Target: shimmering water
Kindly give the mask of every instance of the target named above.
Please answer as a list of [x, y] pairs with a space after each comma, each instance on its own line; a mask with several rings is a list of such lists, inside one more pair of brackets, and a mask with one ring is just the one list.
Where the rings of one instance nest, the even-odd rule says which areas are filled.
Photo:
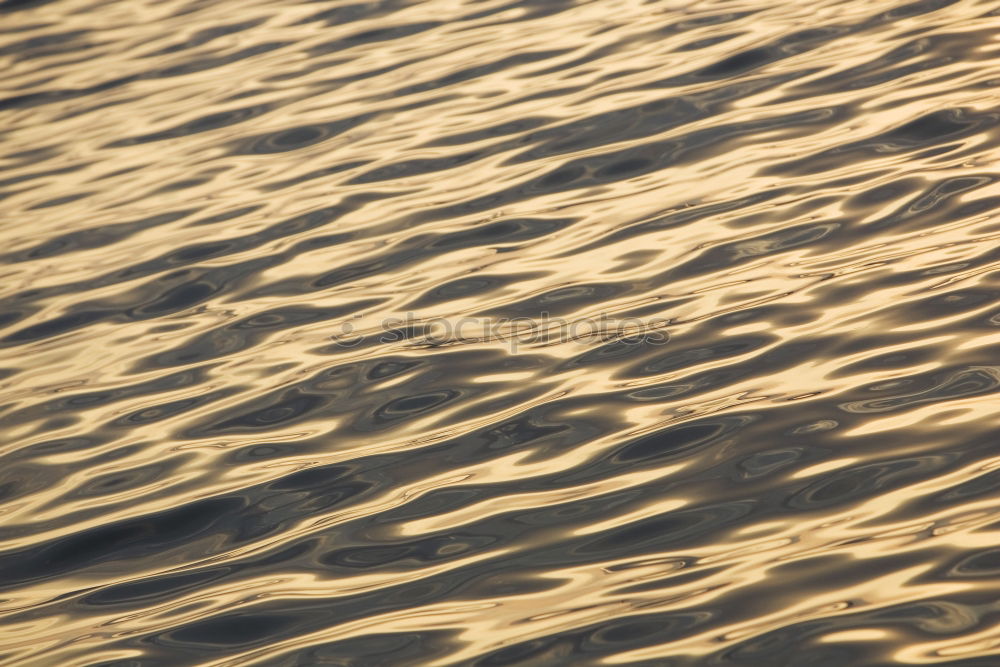
[[[1000, 1], [528, 0], [7, 1], [0, 17], [0, 665], [691, 666], [1000, 666]], [[637, 328], [526, 338], [486, 327], [516, 320], [544, 334], [543, 317], [570, 323], [631, 320]], [[428, 336], [461, 321], [472, 329]]]

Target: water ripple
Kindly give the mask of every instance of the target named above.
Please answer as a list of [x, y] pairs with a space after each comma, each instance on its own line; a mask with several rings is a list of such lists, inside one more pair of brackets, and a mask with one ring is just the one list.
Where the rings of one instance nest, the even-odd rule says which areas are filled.
[[243, 3], [8, 0], [0, 5], [0, 235], [0, 517], [0, 663], [14, 665], [637, 665], [935, 665], [986, 667], [1000, 663], [995, 579], [1000, 572], [997, 438], [1000, 340], [999, 3], [993, 0], [828, 0], [802, 5], [725, 0], [254, 1]]

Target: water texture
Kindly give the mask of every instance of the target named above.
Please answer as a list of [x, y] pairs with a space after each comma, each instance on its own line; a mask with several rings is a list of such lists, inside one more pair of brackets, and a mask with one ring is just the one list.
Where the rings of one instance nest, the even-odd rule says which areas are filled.
[[[654, 0], [216, 0], [6, 0], [0, 8], [0, 665], [55, 666], [257, 665], [590, 667], [1000, 665], [1000, 0]], [[602, 317], [650, 324], [592, 335], [428, 337], [428, 322], [536, 321], [543, 316], [574, 324]]]

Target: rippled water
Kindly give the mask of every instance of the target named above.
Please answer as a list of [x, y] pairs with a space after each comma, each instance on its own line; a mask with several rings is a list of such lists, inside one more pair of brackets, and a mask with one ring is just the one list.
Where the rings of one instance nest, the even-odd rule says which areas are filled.
[[[940, 665], [1000, 665], [1000, 0], [821, 0], [807, 3], [724, 0], [133, 1], [10, 1], [0, 6], [0, 423], [0, 663], [7, 665], [765, 666]], [[572, 323], [632, 318], [641, 328], [577, 336], [428, 335], [429, 324], [545, 317]]]

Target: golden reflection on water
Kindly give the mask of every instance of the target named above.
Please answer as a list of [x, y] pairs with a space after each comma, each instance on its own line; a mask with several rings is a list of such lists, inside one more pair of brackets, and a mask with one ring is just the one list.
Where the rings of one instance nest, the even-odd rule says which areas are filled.
[[[0, 3], [0, 520], [0, 663], [14, 665], [827, 665], [933, 664], [978, 667], [1000, 663], [997, 605], [1000, 343], [1000, 177], [1000, 2], [959, 0], [809, 2], [576, 0], [232, 2], [56, 0]], [[573, 323], [634, 318], [650, 324], [640, 336], [473, 336], [436, 342], [386, 331], [411, 315], [421, 322], [554, 317]], [[651, 338], [663, 321], [670, 340]]]

